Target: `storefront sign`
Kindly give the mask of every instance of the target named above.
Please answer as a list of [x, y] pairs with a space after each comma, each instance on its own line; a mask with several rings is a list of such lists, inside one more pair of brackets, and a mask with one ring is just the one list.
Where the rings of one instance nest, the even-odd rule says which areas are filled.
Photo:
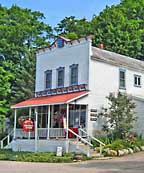
[[93, 121], [97, 121], [97, 109], [91, 109], [90, 112], [90, 120]]
[[34, 122], [31, 120], [25, 120], [23, 123], [23, 131], [25, 132], [29, 132], [34, 131]]
[[91, 121], [97, 121], [97, 118], [92, 118], [94, 117], [90, 118]]

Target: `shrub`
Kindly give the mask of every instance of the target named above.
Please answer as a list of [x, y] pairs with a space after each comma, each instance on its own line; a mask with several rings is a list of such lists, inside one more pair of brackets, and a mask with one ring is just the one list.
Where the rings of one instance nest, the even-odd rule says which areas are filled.
[[40, 152], [36, 153], [28, 152], [13, 152], [10, 150], [0, 150], [0, 160], [9, 160], [16, 161], [33, 162], [47, 162], [51, 163], [55, 162], [53, 163], [60, 162], [72, 162], [74, 155], [75, 154], [69, 153], [70, 154], [65, 154], [65, 155], [61, 157], [57, 157], [55, 153], [44, 153]]

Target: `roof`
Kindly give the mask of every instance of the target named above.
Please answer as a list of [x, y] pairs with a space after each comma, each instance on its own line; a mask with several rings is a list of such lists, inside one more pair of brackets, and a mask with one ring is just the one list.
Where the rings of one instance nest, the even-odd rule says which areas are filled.
[[26, 100], [11, 106], [11, 108], [18, 108], [31, 107], [40, 106], [49, 105], [62, 104], [69, 103], [84, 96], [88, 94], [88, 91], [79, 91], [81, 92], [77, 92], [62, 94], [49, 96], [37, 97]]
[[62, 36], [58, 36], [54, 42], [49, 46], [45, 48], [41, 48], [37, 50], [37, 53], [40, 53], [42, 51], [51, 50], [56, 47], [56, 43], [59, 38], [62, 38], [60, 39], [65, 40], [63, 41], [67, 44], [72, 44], [83, 41], [84, 40], [92, 39], [94, 36], [93, 35], [89, 35], [89, 36], [84, 37], [72, 40], [64, 37]]
[[96, 47], [92, 47], [92, 54], [93, 52], [92, 57], [93, 59], [97, 60], [111, 64], [120, 66], [127, 67], [135, 69], [142, 71], [144, 71], [144, 62], [140, 60], [139, 60], [126, 56], [116, 53], [102, 49]]

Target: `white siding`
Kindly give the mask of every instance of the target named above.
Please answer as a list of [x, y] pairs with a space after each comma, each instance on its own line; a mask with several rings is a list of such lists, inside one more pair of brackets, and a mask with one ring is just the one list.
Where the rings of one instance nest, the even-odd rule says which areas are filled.
[[[91, 60], [90, 62], [90, 66], [89, 71], [90, 69], [89, 75], [90, 73], [89, 80], [89, 86], [90, 92], [88, 101], [89, 103], [89, 110], [88, 125], [90, 133], [91, 133], [93, 129], [100, 129], [101, 127], [102, 121], [92, 122], [90, 120], [90, 110], [92, 109], [96, 109], [101, 110], [99, 109], [103, 106], [108, 106], [108, 101], [106, 98], [109, 94], [111, 92], [117, 93], [119, 90], [119, 69], [124, 67], [120, 67], [112, 65], [102, 62], [94, 60]], [[144, 95], [144, 74], [127, 68], [123, 68], [126, 70], [126, 90], [121, 90], [119, 91], [125, 92], [134, 96], [139, 96], [143, 97]], [[142, 82], [142, 86], [141, 88], [137, 87], [134, 86], [134, 74], [142, 76], [141, 77]], [[142, 103], [141, 104], [144, 108], [144, 103]], [[144, 115], [144, 110], [142, 110], [141, 111]], [[141, 106], [136, 109], [139, 110]]]
[[101, 121], [93, 121], [95, 122], [90, 121], [90, 110], [92, 109], [96, 109], [101, 110], [99, 109], [103, 106], [107, 106], [107, 101], [106, 96], [108, 96], [110, 92], [118, 92], [119, 84], [119, 71], [117, 67], [104, 63], [93, 60], [91, 60], [90, 64], [90, 68], [89, 87], [90, 91], [89, 98], [89, 118], [88, 116], [89, 122], [88, 126], [89, 128], [89, 132], [92, 133], [93, 129], [101, 130]]
[[[115, 92], [116, 94], [119, 90], [119, 69], [122, 68], [126, 70], [126, 90], [121, 90], [119, 91], [125, 92], [134, 96], [139, 96], [144, 97], [144, 74], [139, 72], [121, 67], [115, 66], [101, 62], [95, 61], [96, 60], [91, 60], [90, 67], [90, 75], [89, 82], [90, 86], [89, 88], [91, 92], [91, 96], [90, 105], [93, 107], [98, 107], [107, 104], [105, 97], [109, 95], [110, 92]], [[140, 75], [141, 77], [142, 83], [142, 87], [135, 87], [134, 84], [134, 74]]]
[[135, 99], [136, 106], [135, 113], [136, 111], [137, 120], [134, 124], [134, 129], [133, 130], [138, 134], [143, 136], [144, 138], [144, 101], [137, 100]]
[[69, 66], [73, 64], [78, 64], [78, 83], [81, 84], [87, 84], [88, 82], [88, 73], [89, 51], [89, 47], [91, 43], [92, 42], [88, 41], [84, 40], [86, 41], [81, 41], [81, 43], [74, 43], [71, 45], [66, 45], [62, 48], [55, 48], [51, 50], [48, 50], [44, 52], [42, 52], [37, 55], [36, 74], [36, 92], [38, 91], [42, 91], [45, 89], [44, 72], [47, 70], [52, 70], [52, 88], [56, 88], [57, 78], [56, 69], [59, 67], [65, 67], [65, 81], [64, 86], [69, 86], [70, 82], [70, 70]]

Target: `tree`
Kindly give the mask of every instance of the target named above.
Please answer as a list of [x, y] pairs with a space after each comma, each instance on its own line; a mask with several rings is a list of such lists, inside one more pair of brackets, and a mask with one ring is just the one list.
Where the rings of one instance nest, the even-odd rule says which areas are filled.
[[[106, 6], [106, 7], [98, 16], [94, 15], [91, 21], [87, 21], [85, 18], [81, 19], [76, 19], [74, 16], [66, 17], [59, 23], [55, 29], [58, 34], [61, 34], [69, 38], [73, 38], [73, 39], [83, 37], [88, 35], [91, 34], [95, 35], [95, 37], [92, 42], [93, 46], [97, 46], [98, 44], [103, 43], [105, 49], [111, 51], [126, 55], [135, 58], [139, 59], [144, 60], [144, 0], [121, 0], [121, 3], [117, 5], [113, 5], [110, 7]], [[71, 35], [71, 33], [73, 33], [73, 37]]]
[[91, 23], [84, 18], [80, 19], [77, 19], [73, 16], [69, 16], [71, 17], [66, 17], [57, 24], [57, 27], [55, 27], [55, 31], [59, 34], [60, 34], [68, 38], [73, 39], [74, 39], [87, 36], [88, 35], [93, 33], [91, 25]]
[[109, 103], [109, 107], [108, 108], [104, 108], [104, 106], [99, 113], [97, 115], [98, 118], [103, 118], [105, 119], [105, 123], [103, 126], [104, 130], [107, 130], [109, 133], [111, 130], [114, 136], [114, 137], [123, 138], [125, 137], [127, 133], [131, 130], [133, 126], [133, 122], [136, 121], [136, 116], [135, 118], [134, 113], [135, 103], [133, 102], [131, 97], [123, 93], [120, 93], [120, 91], [117, 95], [111, 94], [107, 97]]
[[0, 51], [6, 58], [6, 60], [10, 60], [15, 63], [19, 63], [22, 58], [24, 57], [27, 50], [35, 49], [44, 47], [49, 45], [48, 39], [52, 37], [52, 28], [48, 25], [43, 22], [44, 16], [43, 14], [37, 11], [32, 11], [29, 9], [24, 9], [19, 7], [15, 5], [12, 6], [12, 7], [8, 9], [4, 7], [0, 6]]
[[95, 46], [99, 44], [99, 43], [103, 43], [105, 45], [105, 49], [136, 58], [144, 60], [144, 12], [143, 14], [144, 8], [144, 0], [122, 0], [120, 4], [114, 6], [114, 5], [110, 7], [107, 6], [98, 16], [93, 16], [92, 22], [92, 26], [95, 34], [95, 38], [93, 41], [93, 45]]
[[50, 43], [49, 40], [53, 37], [52, 28], [47, 24], [43, 22], [44, 16], [41, 12], [35, 11], [28, 9], [24, 9], [15, 5], [9, 8], [4, 7], [0, 5], [0, 59], [5, 56], [5, 61], [0, 64], [0, 127], [3, 127], [3, 122], [6, 116], [11, 114], [10, 109], [10, 105], [28, 98], [34, 96], [35, 62], [35, 50], [41, 48], [47, 47]]
[[7, 99], [11, 90], [11, 81], [13, 78], [14, 77], [12, 73], [8, 71], [10, 70], [7, 69], [11, 68], [12, 64], [7, 62], [1, 62], [0, 60], [0, 129], [4, 127], [4, 121], [7, 114], [9, 110], [8, 107], [9, 106], [8, 103]]
[[36, 60], [35, 53], [31, 51], [32, 52], [27, 53], [27, 56], [20, 61], [22, 62], [18, 65], [15, 65], [15, 74], [18, 74], [15, 77], [14, 84], [13, 82], [11, 94], [12, 103], [16, 103], [32, 97], [34, 97], [35, 79], [35, 62]]
[[50, 43], [48, 39], [53, 38], [52, 29], [49, 25], [43, 22], [44, 16], [41, 12], [35, 11], [28, 9], [24, 9], [14, 5], [9, 8], [2, 7], [0, 4], [0, 53], [4, 55], [6, 61], [10, 61], [14, 64], [7, 70], [15, 76], [10, 82], [11, 84], [11, 88], [8, 99], [8, 103], [11, 104], [28, 98], [29, 97], [33, 96], [34, 92], [35, 67], [35, 50], [39, 48], [47, 47]]

